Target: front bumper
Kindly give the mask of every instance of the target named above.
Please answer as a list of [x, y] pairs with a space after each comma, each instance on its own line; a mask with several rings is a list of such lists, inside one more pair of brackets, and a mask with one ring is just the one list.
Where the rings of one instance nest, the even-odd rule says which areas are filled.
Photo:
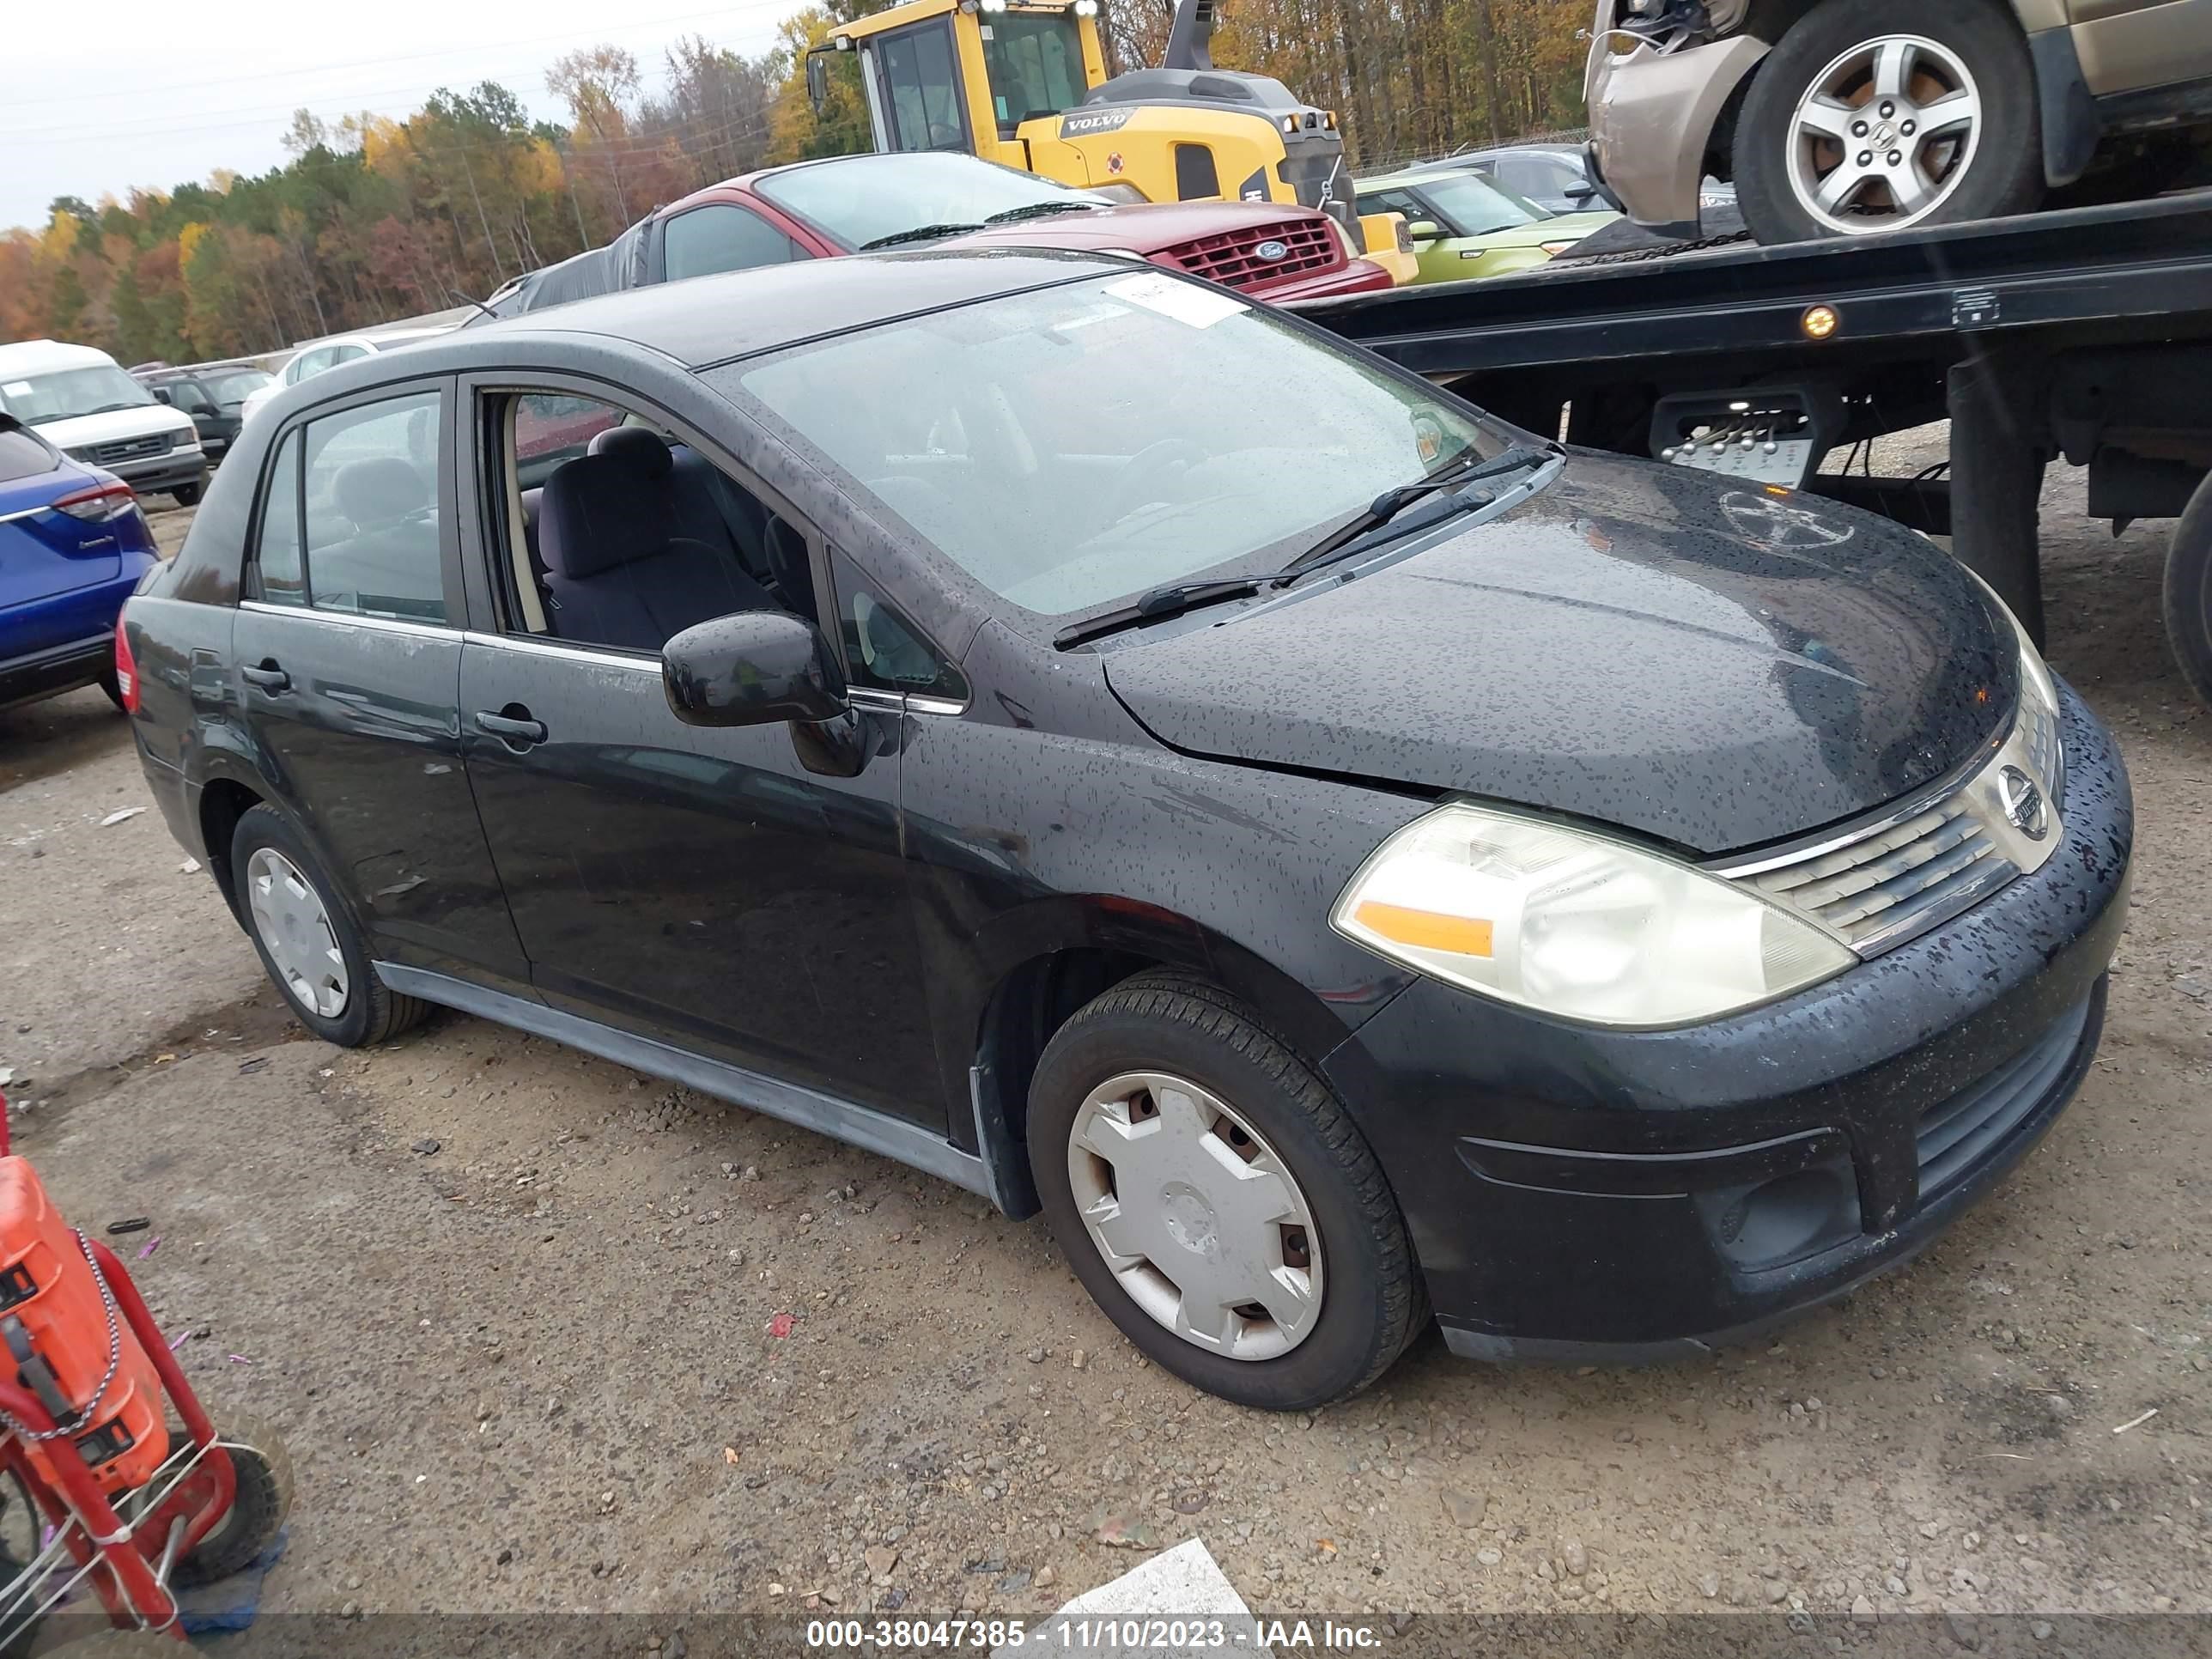
[[106, 468], [140, 494], [160, 493], [178, 488], [205, 484], [210, 464], [206, 451], [197, 447], [133, 463], [128, 462]]
[[1397, 285], [1391, 270], [1364, 256], [1350, 259], [1344, 267], [1301, 279], [1244, 290], [1249, 297], [1273, 304], [1321, 299], [1390, 289]]
[[1832, 1298], [1919, 1252], [1999, 1179], [2056, 1121], [2087, 1072], [2102, 1027], [2106, 971], [2124, 922], [2134, 822], [2128, 784], [2112, 739], [2069, 690], [2063, 690], [2069, 766], [2063, 842], [2040, 870], [2016, 879], [1966, 915], [1814, 989], [1736, 1017], [1678, 1031], [1623, 1032], [1569, 1025], [1420, 981], [1327, 1058], [1325, 1070], [1359, 1119], [1397, 1191], [1446, 1340], [1457, 1353], [1491, 1359], [1646, 1359], [1702, 1350]]
[[1644, 51], [1627, 56], [1599, 51], [1594, 64], [1589, 101], [1594, 174], [1605, 195], [1640, 226], [1668, 237], [1689, 240], [1698, 233], [1700, 186], [1713, 134], [1729, 99], [1769, 50], [1767, 44], [1744, 33], [1668, 53]]

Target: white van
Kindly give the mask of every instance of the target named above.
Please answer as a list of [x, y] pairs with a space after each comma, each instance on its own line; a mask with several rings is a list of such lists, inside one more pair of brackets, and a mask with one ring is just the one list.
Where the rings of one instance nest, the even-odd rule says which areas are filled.
[[140, 493], [167, 492], [184, 506], [198, 501], [207, 476], [208, 462], [190, 416], [158, 399], [105, 352], [82, 345], [40, 340], [0, 345], [0, 410], [11, 415], [76, 459], [112, 473]]

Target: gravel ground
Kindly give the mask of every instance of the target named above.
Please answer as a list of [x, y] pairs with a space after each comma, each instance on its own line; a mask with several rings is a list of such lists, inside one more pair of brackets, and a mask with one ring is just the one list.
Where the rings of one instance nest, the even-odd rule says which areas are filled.
[[2121, 736], [2141, 811], [2139, 873], [2103, 1054], [2076, 1107], [2018, 1173], [1921, 1261], [1756, 1349], [1656, 1370], [1500, 1371], [1452, 1362], [1432, 1339], [1355, 1402], [1308, 1418], [1263, 1419], [1198, 1395], [1146, 1365], [1089, 1304], [1043, 1231], [873, 1158], [478, 1021], [445, 1016], [389, 1048], [348, 1054], [306, 1039], [264, 989], [249, 946], [151, 811], [103, 829], [108, 813], [146, 800], [122, 725], [95, 690], [0, 719], [0, 1060], [18, 1073], [19, 1143], [79, 1222], [149, 1214], [161, 1248], [134, 1269], [210, 1400], [281, 1424], [301, 1473], [290, 1551], [268, 1587], [277, 1610], [789, 1610], [1036, 1613], [1129, 1567], [1143, 1548], [1200, 1535], [1255, 1607], [1308, 1613], [1709, 1609], [2212, 1611], [2205, 1510], [2212, 1303], [2205, 1189], [2212, 1158], [2212, 902], [2202, 881], [2212, 803], [2212, 724], [2168, 668], [2157, 625], [2160, 528], [2110, 538], [2079, 517], [2079, 475], [2058, 476], [2050, 501], [2051, 656]]

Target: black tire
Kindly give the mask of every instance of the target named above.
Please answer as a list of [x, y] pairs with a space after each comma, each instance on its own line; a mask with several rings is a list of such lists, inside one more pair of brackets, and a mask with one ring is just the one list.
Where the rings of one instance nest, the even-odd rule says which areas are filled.
[[[1372, 1151], [1318, 1073], [1237, 1000], [1213, 986], [1170, 973], [1152, 973], [1127, 981], [1099, 996], [1063, 1025], [1047, 1045], [1030, 1087], [1028, 1136], [1031, 1167], [1046, 1218], [1072, 1268], [1114, 1323], [1152, 1361], [1198, 1388], [1240, 1405], [1281, 1413], [1311, 1409], [1352, 1395], [1382, 1375], [1429, 1321], [1427, 1301], [1397, 1201]], [[1327, 1263], [1319, 1322], [1297, 1346], [1275, 1358], [1245, 1362], [1192, 1346], [1153, 1319], [1125, 1291], [1089, 1237], [1071, 1189], [1066, 1149], [1079, 1108], [1094, 1087], [1124, 1071], [1170, 1071], [1218, 1094], [1271, 1143], [1306, 1195]]]
[[[1936, 6], [1926, 0], [1826, 0], [1793, 26], [1755, 70], [1734, 138], [1733, 173], [1745, 222], [1759, 241], [1770, 245], [1823, 239], [1844, 234], [1814, 216], [1797, 198], [1790, 179], [1792, 129], [1800, 101], [1827, 66], [1854, 46], [1887, 35], [1911, 35], [1934, 41], [1954, 53], [1972, 76], [1979, 91], [1984, 125], [1966, 173], [1934, 210], [1913, 223], [1932, 225], [2012, 216], [2034, 210], [2045, 191], [2037, 85], [2025, 38], [2009, 9], [1990, 0], [1959, 0]], [[1894, 228], [1894, 214], [1867, 218], [1867, 233]]]
[[[230, 854], [237, 912], [270, 977], [301, 1022], [322, 1039], [342, 1047], [363, 1047], [385, 1041], [418, 1024], [429, 1005], [390, 991], [375, 975], [364, 936], [316, 854], [287, 819], [272, 808], [261, 804], [242, 814], [233, 833]], [[251, 855], [262, 848], [272, 848], [288, 860], [313, 889], [328, 917], [333, 936], [343, 957], [347, 977], [345, 1001], [335, 1016], [325, 1016], [303, 1003], [289, 986], [253, 925], [246, 884]]]
[[168, 492], [178, 506], [187, 507], [196, 506], [201, 500], [204, 486], [204, 482], [176, 486]]
[[2165, 624], [2176, 664], [2198, 698], [2212, 706], [2212, 478], [2208, 478], [2197, 489], [2172, 535], [2164, 577], [2163, 607]]
[[294, 1475], [289, 1455], [278, 1433], [264, 1420], [245, 1413], [229, 1413], [216, 1420], [217, 1439], [228, 1449], [236, 1476], [236, 1492], [232, 1510], [210, 1533], [176, 1563], [173, 1582], [180, 1589], [215, 1583], [249, 1567], [273, 1543], [289, 1513], [294, 1491]]

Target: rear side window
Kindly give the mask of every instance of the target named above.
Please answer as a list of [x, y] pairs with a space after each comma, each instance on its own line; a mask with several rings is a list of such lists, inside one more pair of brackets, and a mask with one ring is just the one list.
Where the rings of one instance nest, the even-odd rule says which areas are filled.
[[352, 408], [307, 423], [303, 455], [306, 550], [310, 603], [315, 609], [435, 623], [446, 621], [436, 489], [441, 418], [441, 394], [431, 392]]
[[286, 435], [278, 453], [262, 510], [250, 593], [261, 600], [347, 614], [441, 623], [447, 620], [436, 485], [441, 416], [440, 396], [434, 391], [360, 406], [313, 421]]
[[0, 483], [50, 472], [58, 466], [59, 456], [41, 441], [10, 423], [0, 422]]
[[305, 605], [307, 598], [301, 546], [300, 489], [301, 432], [296, 429], [287, 434], [279, 448], [263, 503], [256, 538], [254, 566], [247, 588], [249, 596], [273, 605]]
[[794, 261], [808, 257], [791, 240], [756, 213], [731, 204], [710, 204], [683, 213], [671, 220], [664, 230], [664, 259], [669, 281]]

